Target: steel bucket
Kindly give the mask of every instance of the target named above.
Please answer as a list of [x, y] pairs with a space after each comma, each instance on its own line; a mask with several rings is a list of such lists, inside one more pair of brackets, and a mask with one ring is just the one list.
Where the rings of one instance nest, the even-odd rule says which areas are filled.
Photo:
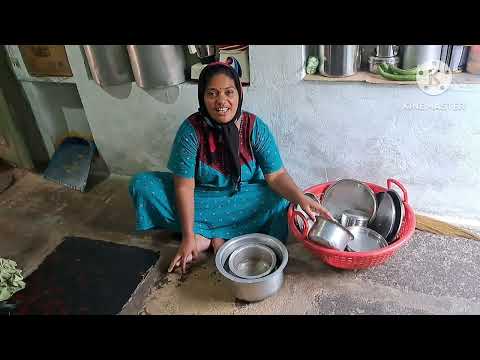
[[345, 77], [355, 75], [359, 70], [361, 62], [360, 45], [319, 45], [320, 71], [321, 74], [328, 77]]

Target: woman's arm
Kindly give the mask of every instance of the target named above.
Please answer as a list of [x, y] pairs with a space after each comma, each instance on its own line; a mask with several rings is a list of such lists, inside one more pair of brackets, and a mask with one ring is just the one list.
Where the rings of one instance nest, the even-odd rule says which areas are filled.
[[181, 226], [181, 229], [183, 238], [193, 238], [194, 234], [193, 232], [194, 216], [194, 198], [195, 180], [174, 175], [174, 179], [175, 197], [177, 210]]
[[196, 245], [195, 236], [193, 232], [194, 222], [194, 199], [196, 155], [198, 150], [198, 141], [195, 130], [187, 118], [182, 124], [177, 132], [172, 148], [167, 167], [174, 175], [174, 185], [176, 209], [178, 219], [181, 225], [182, 237], [182, 241], [180, 247], [169, 268], [169, 272], [176, 266], [180, 264], [185, 272], [185, 263], [190, 261], [192, 256], [195, 257], [198, 253]]
[[174, 267], [180, 263], [182, 267], [183, 272], [185, 272], [186, 264], [189, 259], [189, 255], [198, 256], [198, 251], [196, 245], [194, 231], [193, 233], [194, 217], [194, 198], [195, 180], [192, 178], [185, 178], [175, 175], [174, 176], [175, 197], [177, 212], [181, 226], [182, 236], [181, 244], [177, 253], [171, 262], [168, 272], [172, 271]]
[[304, 197], [303, 193], [294, 182], [288, 173], [285, 168], [281, 168], [281, 169], [275, 172], [265, 175], [265, 178], [269, 186], [277, 193], [286, 199], [295, 204], [299, 204]]
[[332, 217], [328, 210], [312, 199], [304, 195], [303, 191], [298, 187], [288, 173], [286, 169], [282, 167], [281, 169], [275, 172], [265, 175], [266, 180], [271, 189], [286, 199], [295, 204], [297, 204], [315, 221], [315, 213], [323, 214], [326, 217], [331, 219]]

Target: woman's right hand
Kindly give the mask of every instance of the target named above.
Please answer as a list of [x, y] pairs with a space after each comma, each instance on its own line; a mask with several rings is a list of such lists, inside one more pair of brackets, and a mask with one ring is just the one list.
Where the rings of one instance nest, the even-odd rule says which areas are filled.
[[186, 272], [186, 264], [190, 261], [196, 259], [198, 255], [198, 250], [194, 235], [190, 237], [183, 237], [180, 246], [169, 267], [167, 272], [172, 272], [176, 267], [181, 266], [182, 270], [182, 274]]

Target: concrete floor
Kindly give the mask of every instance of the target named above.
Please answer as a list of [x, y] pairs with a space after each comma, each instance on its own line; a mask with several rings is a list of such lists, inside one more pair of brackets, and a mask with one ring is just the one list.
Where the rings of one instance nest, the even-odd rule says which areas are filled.
[[234, 300], [220, 274], [216, 271], [212, 255], [204, 257], [187, 275], [165, 274], [169, 261], [176, 251], [179, 242], [166, 232], [138, 234], [134, 231], [134, 212], [127, 190], [129, 178], [112, 176], [86, 193], [81, 193], [43, 179], [40, 175], [16, 170], [16, 183], [0, 195], [0, 257], [14, 259], [25, 273], [28, 287], [28, 277], [60, 242], [64, 236], [72, 235], [142, 247], [160, 252], [160, 259], [148, 274], [120, 314], [480, 314], [480, 242], [459, 238], [443, 237], [417, 231], [407, 245], [385, 264], [374, 269], [359, 271], [341, 271], [328, 267], [312, 256], [299, 242], [291, 239], [288, 246], [289, 256], [284, 285], [278, 294], [259, 303], [245, 304]]

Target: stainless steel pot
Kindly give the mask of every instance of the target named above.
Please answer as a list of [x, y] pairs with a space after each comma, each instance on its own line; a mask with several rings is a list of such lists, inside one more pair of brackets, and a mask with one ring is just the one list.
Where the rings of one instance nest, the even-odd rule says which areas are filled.
[[394, 57], [398, 55], [398, 51], [399, 49], [398, 45], [376, 45], [376, 56], [379, 57]]
[[307, 220], [305, 216], [301, 213], [294, 211], [294, 213], [300, 217], [304, 223], [302, 234], [310, 240], [326, 247], [343, 251], [346, 247], [349, 241], [353, 240], [353, 235], [347, 229], [334, 219], [328, 219], [318, 216], [309, 231], [306, 224]]
[[216, 53], [216, 49], [215, 45], [188, 45], [188, 47], [190, 54], [197, 54], [197, 55], [201, 61], [202, 64], [206, 64], [214, 60], [215, 58]]
[[276, 255], [269, 247], [258, 244], [248, 244], [238, 248], [230, 255], [228, 263], [230, 269], [236, 276], [247, 279], [261, 278], [267, 275], [272, 271], [276, 264]]
[[342, 214], [340, 224], [341, 222], [341, 225], [347, 228], [351, 226], [362, 226], [366, 227], [368, 225], [369, 219], [369, 215], [363, 211], [357, 210], [351, 209], [353, 210], [347, 210]]
[[335, 221], [329, 220], [321, 217], [317, 217], [317, 221], [313, 225], [308, 234], [308, 238], [312, 241], [316, 242], [325, 246], [342, 251], [345, 249], [349, 241], [353, 240], [353, 235], [344, 227], [339, 223]]
[[319, 45], [320, 71], [321, 74], [328, 77], [344, 77], [351, 76], [357, 73], [360, 67], [361, 61], [360, 45]]
[[406, 45], [403, 50], [402, 57], [402, 69], [408, 69], [416, 67], [424, 63], [436, 60], [440, 60], [442, 49], [442, 45]]
[[179, 45], [128, 45], [127, 49], [129, 54], [135, 79], [139, 87], [144, 88], [150, 88], [170, 86], [179, 84], [185, 82], [186, 61], [183, 46]]
[[[284, 279], [284, 269], [288, 261], [288, 252], [284, 244], [275, 238], [265, 234], [253, 233], [233, 238], [225, 242], [217, 252], [215, 262], [217, 269], [227, 280], [233, 295], [238, 299], [249, 302], [253, 302], [260, 301], [275, 294], [282, 287]], [[228, 261], [231, 254], [240, 247], [249, 244], [259, 244], [264, 245], [273, 250], [277, 258], [277, 264], [272, 272], [265, 277], [253, 279], [246, 279], [235, 276], [229, 268]]]
[[215, 46], [213, 45], [195, 45], [196, 52], [199, 58], [203, 58], [208, 57], [215, 55]]
[[[468, 47], [463, 45], [443, 45], [441, 53], [441, 61], [445, 63], [451, 70], [453, 72], [461, 72], [465, 70], [467, 60], [468, 56]], [[443, 72], [447, 71], [447, 69], [441, 69]]]

